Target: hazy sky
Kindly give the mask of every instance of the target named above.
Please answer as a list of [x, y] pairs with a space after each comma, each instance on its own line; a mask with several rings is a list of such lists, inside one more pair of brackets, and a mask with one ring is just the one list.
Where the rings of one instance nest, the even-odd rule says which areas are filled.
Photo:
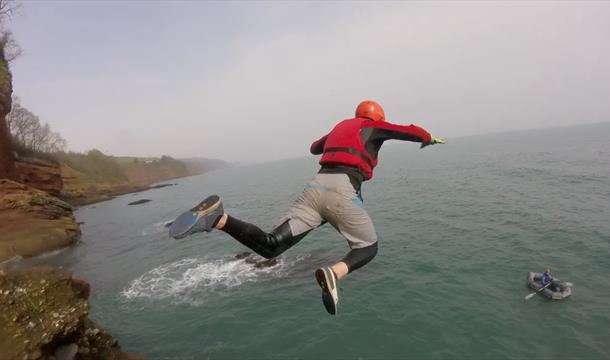
[[113, 155], [157, 156], [165, 153], [177, 157], [203, 156], [235, 161], [261, 161], [307, 155], [310, 143], [330, 130], [336, 121], [350, 117], [360, 99], [375, 98], [384, 106], [389, 122], [422, 125], [438, 138], [528, 128], [610, 121], [610, 2], [396, 2], [383, 3], [345, 2], [201, 2], [137, 1], [79, 2], [25, 1], [22, 13], [9, 24], [25, 54], [13, 63], [14, 91], [24, 105], [68, 139], [70, 150], [81, 151], [96, 148]]

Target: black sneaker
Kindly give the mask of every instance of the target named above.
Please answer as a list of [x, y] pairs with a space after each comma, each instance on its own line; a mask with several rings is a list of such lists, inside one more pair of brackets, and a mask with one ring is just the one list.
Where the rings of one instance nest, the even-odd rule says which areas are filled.
[[322, 297], [323, 303], [326, 309], [329, 314], [336, 315], [338, 299], [337, 284], [336, 278], [334, 273], [330, 267], [324, 267], [318, 268], [315, 272], [315, 276], [317, 281], [319, 285], [322, 289]]

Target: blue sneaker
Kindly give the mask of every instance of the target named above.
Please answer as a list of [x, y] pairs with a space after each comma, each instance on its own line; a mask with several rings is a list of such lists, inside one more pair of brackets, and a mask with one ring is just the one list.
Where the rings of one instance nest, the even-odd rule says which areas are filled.
[[212, 195], [190, 210], [180, 215], [171, 225], [169, 231], [170, 236], [177, 240], [198, 232], [210, 232], [215, 226], [224, 213], [222, 202], [219, 196], [215, 195]]

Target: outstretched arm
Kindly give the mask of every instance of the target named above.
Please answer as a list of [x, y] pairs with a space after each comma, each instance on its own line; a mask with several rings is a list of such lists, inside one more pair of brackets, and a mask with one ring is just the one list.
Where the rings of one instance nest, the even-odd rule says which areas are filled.
[[319, 155], [323, 153], [325, 143], [328, 136], [329, 135], [326, 135], [316, 141], [311, 145], [310, 150], [311, 154], [315, 155]]
[[407, 141], [419, 142], [423, 145], [429, 145], [434, 137], [424, 129], [415, 125], [399, 125], [386, 122], [371, 122], [373, 121], [363, 124], [363, 128], [369, 127], [374, 129], [375, 137], [383, 141], [393, 139]]

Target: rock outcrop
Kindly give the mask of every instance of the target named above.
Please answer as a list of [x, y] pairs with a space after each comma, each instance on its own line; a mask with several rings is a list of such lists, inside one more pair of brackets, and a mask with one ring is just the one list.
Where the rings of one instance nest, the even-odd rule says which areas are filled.
[[117, 340], [95, 323], [88, 319], [90, 286], [86, 281], [72, 277], [70, 273], [56, 269], [43, 268], [4, 272], [0, 269], [0, 358], [8, 360], [15, 359], [102, 359], [106, 360], [133, 359], [146, 359], [142, 356], [123, 352]]
[[59, 197], [63, 189], [63, 184], [60, 167], [58, 165], [48, 161], [34, 158], [22, 158], [15, 162], [16, 169], [19, 174], [22, 183], [32, 187], [46, 192], [55, 197]]
[[153, 200], [147, 199], [142, 199], [140, 200], [134, 201], [127, 204], [128, 205], [138, 205], [150, 202], [151, 201]]
[[169, 183], [165, 184], [160, 184], [154, 185], [149, 187], [149, 189], [157, 189], [166, 187], [173, 186], [177, 185], [177, 183], [171, 184], [173, 183]]
[[76, 222], [72, 212], [72, 208], [69, 204], [42, 191], [22, 184], [5, 179], [0, 179], [0, 233], [0, 262], [17, 256], [26, 257], [37, 255], [73, 244], [80, 235], [80, 227]]
[[243, 252], [234, 256], [234, 258], [240, 260], [244, 259], [245, 263], [252, 264], [256, 268], [265, 268], [272, 267], [278, 264], [277, 258], [265, 259], [257, 255], [255, 255], [250, 252]]

